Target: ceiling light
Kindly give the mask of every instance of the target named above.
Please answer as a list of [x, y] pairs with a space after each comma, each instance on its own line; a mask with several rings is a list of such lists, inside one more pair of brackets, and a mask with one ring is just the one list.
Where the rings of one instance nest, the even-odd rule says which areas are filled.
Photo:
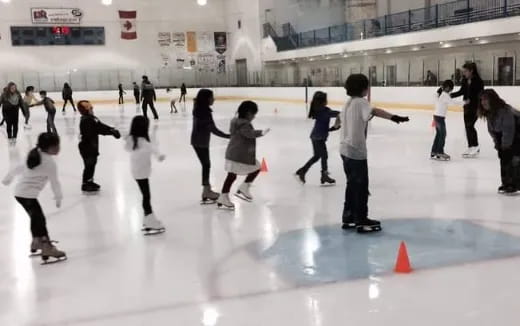
[[102, 0], [102, 2], [101, 0], [102, 4], [108, 6], [112, 4], [112, 0]]
[[10, 3], [11, 0], [0, 0], [4, 3]]
[[442, 41], [438, 43], [441, 45], [443, 45], [445, 43]]
[[413, 46], [412, 51], [418, 51], [421, 49], [418, 47], [414, 47]]
[[207, 0], [197, 0], [198, 5], [203, 6], [205, 6], [207, 4]]
[[475, 40], [478, 41], [481, 39], [478, 37], [476, 37]]
[[393, 53], [392, 52], [392, 50], [390, 49], [388, 49], [384, 52], [387, 54]]

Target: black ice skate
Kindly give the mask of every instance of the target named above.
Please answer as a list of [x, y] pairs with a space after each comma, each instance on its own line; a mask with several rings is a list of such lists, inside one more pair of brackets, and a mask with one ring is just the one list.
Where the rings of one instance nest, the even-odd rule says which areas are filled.
[[53, 243], [57, 243], [57, 241], [53, 241], [45, 238], [42, 238], [42, 249], [41, 253], [42, 261], [42, 265], [52, 264], [61, 262], [68, 259], [67, 258], [66, 253], [57, 249], [53, 244]]
[[300, 170], [296, 171], [295, 175], [299, 181], [303, 184], [307, 183], [306, 182], [306, 177], [305, 179], [306, 172], [302, 169], [298, 169]]
[[360, 233], [367, 233], [378, 232], [382, 230], [381, 223], [379, 222], [380, 221], [367, 219], [357, 224], [357, 232]]
[[[518, 189], [516, 187], [512, 186], [501, 186], [499, 189], [499, 193], [508, 196], [513, 196], [517, 194], [518, 193]], [[500, 193], [500, 188], [502, 188], [503, 187], [502, 193], [501, 191]]]
[[343, 223], [342, 225], [342, 229], [345, 230], [352, 230], [357, 228], [357, 227], [356, 223], [352, 222], [347, 222], [349, 223]]
[[451, 159], [451, 157], [447, 154], [443, 153], [439, 154], [433, 153], [431, 154], [431, 158], [432, 160], [443, 161], [450, 161]]
[[81, 189], [84, 194], [97, 194], [100, 190], [100, 186], [97, 184], [93, 182], [87, 182], [82, 185]]
[[331, 178], [330, 177], [328, 172], [322, 172], [321, 181], [321, 185], [324, 186], [332, 186], [336, 185], [336, 180], [335, 180]]
[[219, 198], [220, 193], [214, 192], [211, 188], [211, 186], [204, 186], [202, 195], [201, 204], [202, 205], [211, 205], [216, 203]]

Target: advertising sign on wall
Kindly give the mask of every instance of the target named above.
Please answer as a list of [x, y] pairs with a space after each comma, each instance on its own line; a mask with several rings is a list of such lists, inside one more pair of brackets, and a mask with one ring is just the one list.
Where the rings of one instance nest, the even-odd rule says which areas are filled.
[[194, 53], [198, 51], [197, 42], [196, 32], [188, 32], [186, 33], [187, 39], [187, 51], [191, 53]]
[[214, 34], [215, 50], [220, 54], [222, 54], [226, 52], [227, 50], [227, 36], [226, 32], [215, 32]]
[[167, 32], [159, 32], [158, 35], [158, 42], [161, 47], [169, 47], [171, 44], [171, 33]]
[[181, 50], [185, 50], [186, 47], [185, 34], [184, 32], [173, 32], [172, 35], [172, 44], [176, 50], [177, 51]]
[[83, 15], [81, 10], [77, 8], [31, 8], [31, 18], [33, 24], [80, 24]]

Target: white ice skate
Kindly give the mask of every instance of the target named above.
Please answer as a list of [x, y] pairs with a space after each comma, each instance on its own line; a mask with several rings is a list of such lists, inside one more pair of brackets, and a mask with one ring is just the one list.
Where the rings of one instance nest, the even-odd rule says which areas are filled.
[[164, 233], [166, 229], [165, 228], [161, 222], [157, 219], [153, 213], [152, 214], [146, 215], [144, 218], [142, 231], [144, 232], [144, 235], [155, 235], [159, 234]]
[[431, 154], [431, 158], [432, 160], [443, 161], [450, 161], [451, 159], [451, 157], [447, 154], [443, 153], [441, 154]]
[[250, 192], [251, 183], [243, 183], [239, 188], [237, 191], [235, 195], [239, 198], [249, 202], [253, 201], [253, 197]]
[[480, 149], [477, 145], [476, 147], [472, 147], [468, 148], [468, 150], [464, 153], [462, 155], [463, 158], [477, 158], [480, 152]]
[[32, 128], [33, 127], [29, 124], [24, 124], [24, 129], [27, 130], [31, 130]]
[[235, 210], [235, 205], [231, 202], [229, 198], [229, 194], [225, 193], [227, 194], [221, 194], [218, 200], [217, 201], [217, 207], [221, 209]]

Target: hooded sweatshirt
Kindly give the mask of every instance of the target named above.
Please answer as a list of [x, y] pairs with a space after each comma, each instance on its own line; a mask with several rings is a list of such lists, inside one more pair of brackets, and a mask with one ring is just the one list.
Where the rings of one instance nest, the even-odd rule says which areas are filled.
[[263, 134], [261, 130], [255, 130], [248, 119], [235, 118], [231, 121], [230, 130], [231, 137], [226, 152], [226, 159], [232, 161], [244, 164], [252, 165], [256, 164], [256, 138], [261, 137]]
[[488, 118], [487, 122], [488, 130], [495, 143], [495, 148], [502, 150], [511, 148], [515, 142], [515, 139], [520, 142], [520, 112], [507, 105], [505, 108], [499, 109], [493, 118]]

